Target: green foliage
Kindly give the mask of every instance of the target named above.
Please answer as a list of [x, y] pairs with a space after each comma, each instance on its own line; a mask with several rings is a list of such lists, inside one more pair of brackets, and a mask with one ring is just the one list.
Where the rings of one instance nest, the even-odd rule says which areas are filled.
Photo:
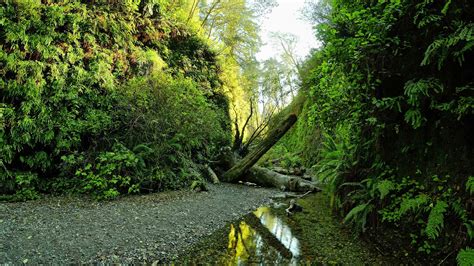
[[459, 266], [469, 266], [474, 264], [474, 249], [472, 249], [468, 247], [468, 248], [462, 250], [458, 253], [457, 257], [457, 261]]
[[354, 147], [349, 144], [349, 129], [344, 127], [338, 127], [336, 138], [335, 138], [328, 134], [324, 134], [323, 147], [320, 151], [318, 163], [313, 167], [318, 177], [323, 183], [327, 184], [332, 197], [331, 201], [331, 205], [335, 206], [336, 193], [340, 186], [344, 181], [344, 177], [348, 172], [353, 160], [353, 149]]
[[207, 184], [204, 180], [200, 179], [198, 180], [194, 180], [191, 184], [190, 188], [194, 191], [208, 191]]
[[355, 223], [356, 228], [360, 228], [363, 233], [366, 229], [367, 217], [374, 208], [374, 205], [369, 203], [365, 203], [363, 204], [358, 205], [349, 211], [344, 219], [344, 222], [351, 222]]
[[468, 191], [471, 195], [474, 194], [474, 176], [470, 176], [467, 181], [466, 184], [466, 191]]
[[438, 38], [431, 43], [426, 50], [421, 65], [428, 65], [433, 62], [437, 63], [438, 69], [441, 69], [449, 57], [458, 62], [461, 66], [465, 60], [465, 54], [474, 48], [474, 23], [467, 23], [463, 21], [453, 20], [449, 26], [454, 30], [451, 34]]
[[280, 163], [282, 167], [287, 169], [291, 168], [300, 167], [301, 165], [301, 161], [300, 156], [289, 153], [285, 153]]
[[455, 250], [471, 244], [473, 232], [471, 204], [471, 196], [474, 192], [472, 155], [474, 151], [472, 139], [473, 103], [473, 45], [472, 6], [466, 1], [360, 1], [337, 0], [322, 2], [306, 12], [307, 17], [316, 22], [317, 35], [323, 46], [313, 53], [303, 66], [303, 91], [307, 98], [300, 123], [307, 125], [311, 132], [294, 130], [283, 140], [304, 151], [303, 157], [312, 155], [303, 161], [314, 167], [319, 178], [326, 183], [333, 198], [332, 205], [345, 215], [345, 221], [354, 225], [361, 232], [372, 226], [397, 227], [412, 241], [413, 253], [432, 254], [427, 261], [439, 261]]
[[[124, 190], [129, 193], [138, 192], [137, 184], [131, 184], [130, 172], [136, 172], [135, 169], [138, 165], [139, 160], [136, 155], [121, 144], [117, 143], [112, 147], [112, 151], [100, 153], [92, 163], [85, 163], [85, 167], [79, 167], [75, 173], [75, 177], [81, 181], [82, 185], [81, 192], [90, 193], [98, 199], [112, 199], [116, 197], [120, 194], [119, 190]], [[74, 158], [63, 158], [70, 162], [74, 160]]]
[[36, 198], [40, 192], [60, 192], [88, 193], [99, 199], [111, 199], [122, 193], [159, 190], [186, 186], [192, 179], [186, 174], [189, 162], [196, 162], [212, 155], [218, 145], [228, 142], [227, 129], [228, 122], [226, 97], [220, 93], [219, 68], [216, 56], [199, 36], [178, 19], [183, 3], [172, 6], [169, 1], [95, 1], [58, 1], [54, 3], [35, 1], [5, 1], [0, 4], [0, 138], [0, 193], [17, 200]]
[[395, 188], [395, 184], [390, 180], [385, 179], [377, 183], [377, 188], [380, 194], [380, 195], [379, 199], [382, 200]]
[[428, 218], [428, 222], [425, 230], [428, 237], [432, 239], [436, 239], [439, 235], [444, 225], [444, 214], [446, 211], [448, 206], [446, 202], [442, 201], [437, 201], [436, 204], [431, 210]]
[[409, 212], [414, 213], [418, 213], [422, 211], [422, 207], [425, 207], [429, 201], [429, 197], [427, 195], [421, 194], [419, 195], [418, 195], [414, 198], [404, 198], [400, 204], [400, 207], [398, 211], [398, 216], [400, 217]]

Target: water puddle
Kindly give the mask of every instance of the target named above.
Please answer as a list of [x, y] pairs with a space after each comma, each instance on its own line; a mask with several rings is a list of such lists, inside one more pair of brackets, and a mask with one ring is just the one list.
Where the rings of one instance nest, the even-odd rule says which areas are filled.
[[237, 265], [253, 263], [286, 264], [297, 264], [300, 253], [300, 244], [298, 240], [294, 235], [290, 227], [269, 207], [261, 207], [253, 212], [248, 214], [241, 219], [230, 224], [223, 230], [214, 234], [205, 242], [192, 251], [192, 258], [189, 254], [183, 259], [188, 262], [191, 261], [199, 263], [214, 263], [230, 265]]

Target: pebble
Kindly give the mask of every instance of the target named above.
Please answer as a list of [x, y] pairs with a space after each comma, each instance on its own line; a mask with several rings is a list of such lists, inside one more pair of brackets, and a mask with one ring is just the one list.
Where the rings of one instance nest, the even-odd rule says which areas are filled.
[[[0, 203], [0, 208], [10, 215], [0, 220], [1, 225], [0, 243], [7, 243], [0, 254], [0, 264], [16, 264], [26, 259], [29, 264], [96, 264], [100, 262], [106, 264], [116, 263], [141, 264], [145, 259], [147, 263], [159, 261], [160, 264], [170, 260], [193, 243], [219, 229], [229, 221], [246, 214], [249, 210], [268, 202], [270, 196], [276, 194], [277, 190], [236, 185], [224, 184], [209, 185], [209, 193], [194, 193], [190, 191], [179, 191], [124, 197], [112, 202], [95, 202], [90, 200], [70, 197], [53, 197], [22, 203]], [[23, 217], [18, 221], [13, 217]]]

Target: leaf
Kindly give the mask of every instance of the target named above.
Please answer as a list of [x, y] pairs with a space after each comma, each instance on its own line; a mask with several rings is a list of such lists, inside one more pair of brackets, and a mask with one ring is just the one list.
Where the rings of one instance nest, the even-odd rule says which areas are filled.
[[470, 266], [474, 265], [474, 249], [472, 249], [469, 247], [465, 248], [467, 249], [462, 249], [458, 254], [456, 259], [459, 266]]
[[428, 220], [427, 226], [425, 230], [428, 237], [432, 239], [436, 239], [439, 235], [441, 231], [444, 226], [444, 213], [446, 212], [448, 205], [446, 202], [439, 200], [436, 204], [432, 209], [429, 215]]
[[466, 184], [466, 191], [470, 193], [471, 195], [474, 194], [474, 176], [470, 176], [468, 179], [467, 183]]
[[382, 181], [377, 183], [377, 188], [380, 193], [380, 200], [384, 199], [390, 192], [392, 190], [396, 187], [395, 186], [393, 182], [389, 180], [382, 180]]
[[351, 210], [346, 216], [344, 219], [344, 223], [351, 222], [352, 222], [363, 232], [365, 231], [365, 227], [367, 220], [367, 216], [372, 210], [374, 206], [374, 205], [369, 202], [366, 203], [358, 205]]
[[415, 212], [417, 211], [424, 205], [428, 202], [429, 198], [426, 194], [421, 194], [414, 198], [406, 198], [401, 202], [399, 211], [400, 215], [402, 215], [410, 211], [411, 212]]
[[446, 15], [447, 13], [452, 0], [448, 0], [444, 6], [441, 12], [442, 14]]

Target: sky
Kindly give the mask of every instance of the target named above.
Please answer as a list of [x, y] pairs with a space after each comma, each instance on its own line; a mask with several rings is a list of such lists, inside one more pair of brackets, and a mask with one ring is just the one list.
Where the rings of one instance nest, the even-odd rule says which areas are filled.
[[279, 52], [278, 48], [269, 36], [271, 32], [279, 32], [292, 33], [298, 37], [297, 53], [298, 59], [303, 59], [309, 52], [311, 48], [316, 48], [318, 44], [313, 31], [312, 26], [309, 22], [302, 19], [301, 10], [304, 5], [304, 0], [278, 0], [279, 5], [272, 10], [272, 12], [265, 17], [262, 22], [260, 35], [264, 44], [257, 56], [258, 61], [262, 61], [271, 57], [278, 56]]

